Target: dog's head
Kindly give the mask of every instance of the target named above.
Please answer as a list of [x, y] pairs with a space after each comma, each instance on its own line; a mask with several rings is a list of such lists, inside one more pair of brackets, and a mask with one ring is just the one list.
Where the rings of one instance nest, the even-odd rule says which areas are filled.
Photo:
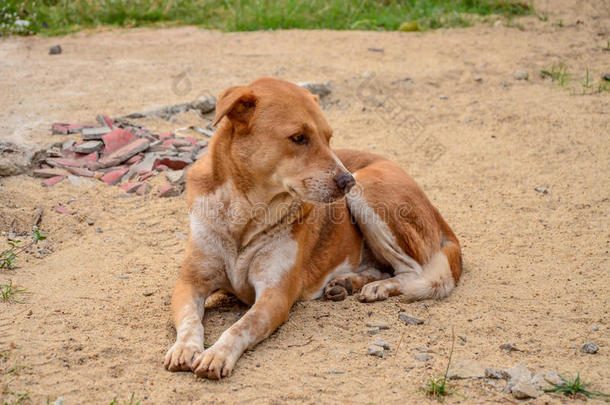
[[332, 151], [329, 146], [332, 131], [317, 103], [317, 97], [305, 89], [289, 82], [270, 78], [261, 78], [247, 86], [231, 87], [219, 95], [214, 122], [215, 125], [224, 118], [222, 131], [218, 131], [220, 136], [231, 136], [230, 151], [231, 157], [240, 172], [248, 176], [253, 185], [279, 192], [287, 192], [297, 198], [308, 201], [321, 202], [332, 202], [344, 196], [355, 183], [354, 179]]

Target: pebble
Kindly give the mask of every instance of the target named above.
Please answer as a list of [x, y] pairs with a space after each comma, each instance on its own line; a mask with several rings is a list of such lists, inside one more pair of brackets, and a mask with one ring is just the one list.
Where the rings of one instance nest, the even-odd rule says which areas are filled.
[[595, 354], [598, 352], [599, 348], [597, 344], [591, 341], [592, 342], [588, 342], [582, 345], [580, 350], [584, 353], [591, 354]]
[[377, 339], [371, 344], [374, 345], [381, 347], [386, 350], [390, 350], [390, 344], [381, 339]]
[[473, 79], [474, 81], [479, 82], [479, 83], [483, 81], [483, 78], [480, 76], [474, 76]]
[[506, 378], [504, 374], [501, 370], [489, 368], [486, 368], [484, 372], [486, 378], [497, 379], [501, 379]]
[[126, 275], [117, 275], [116, 277], [120, 279], [127, 279], [130, 277]]
[[75, 152], [87, 154], [92, 153], [92, 152], [101, 150], [104, 144], [101, 141], [97, 140], [91, 140], [78, 145], [73, 146], [73, 149]]
[[548, 194], [551, 192], [546, 188], [537, 186], [536, 188], [535, 186], [535, 191], [541, 194], [546, 195], [544, 194]]
[[522, 351], [522, 350], [518, 348], [512, 343], [504, 343], [499, 346], [500, 349], [505, 350], [510, 353], [510, 352], [517, 351]]
[[560, 385], [564, 383], [559, 376], [553, 371], [548, 372], [541, 372], [533, 376], [531, 381], [536, 387], [541, 389], [549, 387], [549, 383]]
[[599, 331], [599, 327], [597, 326], [592, 326], [591, 329], [593, 331]]
[[371, 328], [376, 328], [382, 330], [386, 330], [390, 329], [390, 325], [387, 323], [381, 320], [372, 320], [366, 323], [365, 322], [365, 326]]
[[529, 73], [526, 71], [522, 70], [518, 70], [514, 73], [513, 77], [518, 80], [527, 80], [529, 77]]
[[504, 393], [510, 393], [517, 399], [536, 398], [539, 394], [532, 382], [532, 375], [528, 368], [525, 365], [522, 364], [503, 370], [508, 379], [507, 385], [504, 389]]
[[96, 228], [95, 231], [97, 233], [103, 233], [103, 230], [100, 228]]
[[55, 55], [60, 54], [62, 53], [62, 49], [60, 45], [55, 45], [51, 47], [50, 46], [49, 53], [51, 55]]
[[330, 369], [329, 372], [329, 374], [334, 374], [336, 375], [345, 374], [345, 371], [338, 370], [332, 369]]
[[409, 325], [420, 325], [424, 324], [424, 320], [422, 319], [416, 318], [409, 315], [403, 312], [399, 313], [398, 318], [406, 324]]
[[439, 99], [443, 100], [447, 100], [449, 97], [445, 95], [441, 95], [440, 94]]
[[467, 336], [465, 335], [458, 335], [458, 339], [459, 337], [463, 342], [467, 342]]
[[383, 348], [376, 345], [370, 345], [368, 348], [368, 354], [372, 356], [377, 356], [375, 357], [383, 358], [384, 356], [384, 350]]
[[610, 73], [607, 73], [603, 74], [602, 78], [606, 81], [610, 81]]
[[412, 356], [417, 360], [422, 362], [426, 362], [430, 360], [431, 358], [431, 356], [427, 353], [416, 353]]

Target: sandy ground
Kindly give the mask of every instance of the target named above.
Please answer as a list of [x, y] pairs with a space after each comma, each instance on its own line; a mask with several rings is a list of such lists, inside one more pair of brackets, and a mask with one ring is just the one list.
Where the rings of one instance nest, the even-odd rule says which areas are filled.
[[[107, 404], [116, 396], [123, 401], [133, 393], [143, 404], [222, 403], [282, 404], [287, 403], [423, 403], [430, 401], [419, 390], [425, 381], [444, 372], [453, 331], [467, 340], [456, 339], [454, 359], [474, 359], [484, 367], [502, 368], [524, 363], [533, 371], [579, 372], [599, 390], [610, 392], [609, 255], [610, 93], [581, 95], [586, 67], [597, 84], [602, 73], [610, 71], [610, 52], [603, 50], [610, 37], [610, 6], [609, 2], [536, 1], [537, 9], [549, 16], [546, 22], [533, 17], [516, 20], [511, 27], [483, 24], [474, 28], [418, 33], [295, 31], [222, 34], [193, 28], [103, 31], [56, 38], [7, 38], [0, 40], [0, 138], [41, 145], [66, 137], [49, 135], [52, 121], [88, 122], [101, 112], [116, 116], [150, 107], [192, 100], [267, 75], [294, 81], [331, 81], [334, 91], [324, 102], [327, 116], [335, 130], [333, 145], [377, 152], [401, 163], [418, 181], [455, 230], [463, 245], [466, 273], [449, 299], [408, 304], [396, 297], [377, 304], [360, 304], [352, 297], [341, 303], [317, 301], [296, 303], [288, 322], [267, 340], [243, 356], [231, 378], [218, 382], [197, 379], [190, 373], [169, 373], [162, 368], [163, 356], [175, 337], [169, 321], [169, 299], [185, 246], [180, 234], [189, 232], [184, 197], [165, 199], [155, 197], [115, 198], [122, 190], [99, 183], [89, 189], [63, 182], [49, 190], [25, 175], [0, 179], [0, 229], [3, 238], [9, 230], [28, 231], [38, 206], [45, 210], [40, 227], [50, 236], [42, 253], [24, 254], [17, 270], [0, 270], [0, 283], [10, 280], [29, 291], [15, 303], [0, 303], [1, 401], [15, 400], [9, 392], [29, 392], [32, 404], [62, 396], [67, 404]], [[516, 401], [502, 391], [504, 381], [467, 380], [456, 382], [448, 402], [483, 403]], [[247, 309], [228, 297], [216, 297], [206, 313], [206, 341], [211, 343]], [[569, 89], [540, 78], [538, 72], [564, 60], [573, 76]], [[368, 344], [378, 336], [392, 346], [385, 360], [366, 355]], [[406, 326], [397, 320], [400, 310], [425, 319], [424, 326]], [[372, 320], [386, 321], [391, 328], [371, 337], [365, 324]], [[581, 353], [579, 347], [590, 340], [601, 347], [596, 355]], [[429, 348], [432, 361], [419, 362], [413, 356], [421, 346]], [[533, 403], [564, 403], [563, 397], [543, 395]], [[59, 203], [77, 212], [73, 217], [52, 211]], [[512, 74], [519, 69], [529, 71], [530, 81], [517, 81]], [[48, 47], [60, 42], [65, 53], [50, 57]], [[498, 346], [512, 342], [523, 351], [508, 353]], [[548, 189], [548, 195], [535, 191], [535, 187]]]

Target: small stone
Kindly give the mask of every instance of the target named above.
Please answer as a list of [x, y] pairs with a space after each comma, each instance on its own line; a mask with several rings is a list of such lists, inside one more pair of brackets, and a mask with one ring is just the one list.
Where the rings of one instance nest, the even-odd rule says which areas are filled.
[[597, 326], [592, 326], [591, 329], [593, 331], [599, 331], [599, 327]]
[[86, 223], [90, 226], [93, 226], [94, 225], [94, 221], [89, 221]]
[[482, 83], [483, 79], [481, 76], [475, 75], [477, 76], [473, 76], [473, 80], [480, 83], [481, 81]]
[[382, 330], [386, 330], [390, 329], [390, 325], [388, 323], [381, 320], [370, 320], [364, 324], [366, 325], [364, 326], [371, 328], [376, 328]]
[[431, 356], [427, 353], [417, 353], [413, 354], [413, 356], [416, 360], [422, 362], [426, 362], [430, 360], [431, 358]]
[[458, 338], [464, 342], [467, 342], [467, 336], [465, 335], [458, 335]]
[[330, 85], [330, 83], [312, 82], [299, 82], [298, 85], [308, 90], [313, 94], [317, 95], [322, 98], [328, 95], [332, 92]]
[[103, 230], [100, 228], [95, 228], [95, 232], [98, 233], [103, 233]]
[[371, 343], [373, 345], [381, 347], [386, 350], [390, 350], [390, 344], [381, 339], [378, 339]]
[[69, 175], [68, 178], [69, 182], [73, 185], [78, 186], [85, 186], [89, 187], [94, 185], [93, 181], [90, 180], [90, 179], [72, 175]]
[[341, 374], [345, 374], [345, 372], [340, 370], [330, 369], [329, 372], [329, 374], [339, 375]]
[[610, 81], [610, 73], [606, 73], [602, 75], [602, 78], [606, 81]]
[[62, 53], [62, 49], [60, 45], [55, 45], [51, 47], [50, 46], [49, 53], [51, 55], [57, 55]]
[[485, 368], [484, 373], [486, 378], [495, 379], [501, 379], [505, 378], [505, 375], [501, 370], [489, 368]]
[[74, 152], [88, 154], [92, 152], [101, 150], [104, 144], [100, 141], [94, 140], [90, 141], [88, 141], [83, 143], [79, 145], [75, 145], [73, 148]]
[[111, 129], [113, 129], [115, 125], [113, 120], [107, 116], [102, 114], [98, 114], [96, 117], [96, 119], [100, 125], [105, 126]]
[[127, 279], [130, 277], [126, 275], [117, 275], [116, 277], [120, 279]]
[[81, 133], [84, 128], [92, 127], [90, 125], [86, 124], [69, 124], [68, 127], [68, 133], [70, 134]]
[[544, 194], [548, 194], [551, 192], [546, 188], [537, 186], [536, 188], [535, 186], [535, 191], [541, 194], [546, 195]]
[[514, 398], [518, 399], [537, 398], [540, 394], [536, 388], [531, 382], [527, 381], [519, 381], [512, 387], [511, 392]]
[[504, 343], [499, 346], [499, 348], [508, 352], [517, 351], [522, 351], [522, 350], [518, 348], [512, 343]]
[[514, 73], [513, 77], [518, 80], [527, 80], [529, 77], [529, 73], [526, 71], [522, 70], [518, 70]]
[[581, 346], [581, 352], [589, 354], [595, 354], [598, 352], [599, 348], [597, 344], [591, 341], [586, 343]]
[[36, 148], [22, 144], [17, 144], [10, 142], [0, 141], [0, 177], [5, 176], [18, 175], [26, 172], [33, 168], [39, 167], [42, 160], [46, 159], [46, 149], [39, 150]]
[[183, 170], [179, 170], [175, 171], [169, 171], [165, 174], [170, 183], [175, 184], [181, 184], [185, 182], [185, 171]]
[[368, 354], [372, 356], [377, 356], [375, 357], [383, 358], [384, 356], [384, 349], [381, 347], [374, 345], [372, 345], [368, 347]]
[[440, 94], [439, 99], [443, 100], [447, 100], [449, 97], [445, 95], [441, 95]]
[[463, 360], [456, 360], [451, 366], [448, 373], [448, 379], [477, 379], [485, 377], [485, 370], [479, 363], [474, 360], [465, 359]]
[[424, 324], [424, 320], [422, 319], [416, 318], [409, 315], [403, 312], [400, 312], [398, 316], [401, 321], [408, 325], [420, 325]]
[[381, 329], [377, 328], [373, 328], [375, 329], [368, 330], [367, 333], [372, 336], [381, 333]]
[[111, 129], [106, 126], [102, 127], [88, 128], [83, 128], [82, 132], [82, 136], [83, 140], [101, 140], [103, 136], [111, 132]]
[[508, 380], [503, 392], [507, 393], [511, 393], [514, 386], [521, 382], [531, 384], [531, 380], [532, 378], [531, 373], [525, 365], [519, 363], [519, 365], [503, 370], [503, 373]]
[[531, 381], [533, 385], [540, 389], [548, 388], [551, 384], [560, 385], [564, 384], [563, 380], [553, 371], [543, 372], [537, 374], [533, 376]]

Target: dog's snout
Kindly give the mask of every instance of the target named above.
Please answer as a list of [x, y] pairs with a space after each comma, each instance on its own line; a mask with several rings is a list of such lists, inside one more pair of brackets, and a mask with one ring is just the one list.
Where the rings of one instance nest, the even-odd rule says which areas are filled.
[[335, 182], [338, 188], [346, 193], [356, 184], [354, 177], [351, 174], [347, 173], [343, 173], [345, 174], [341, 174], [335, 178]]

